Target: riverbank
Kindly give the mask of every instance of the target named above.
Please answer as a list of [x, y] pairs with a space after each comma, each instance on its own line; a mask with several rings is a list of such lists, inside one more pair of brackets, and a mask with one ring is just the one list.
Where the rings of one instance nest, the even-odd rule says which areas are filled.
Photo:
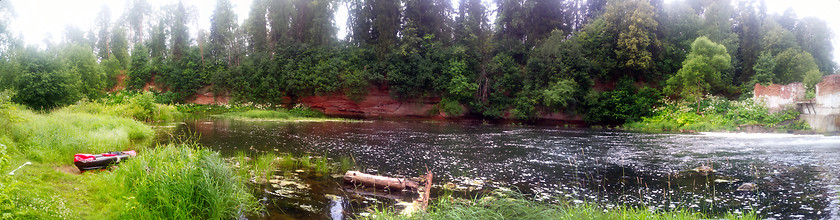
[[[555, 204], [534, 201], [518, 193], [497, 191], [491, 195], [487, 195], [471, 200], [445, 195], [434, 200], [426, 210], [408, 215], [401, 215], [387, 209], [379, 209], [362, 219], [378, 220], [407, 219], [518, 219], [526, 220], [533, 219], [567, 219], [618, 220], [643, 219], [647, 220], [656, 219], [666, 220], [699, 219], [706, 219], [713, 218], [702, 213], [685, 210], [667, 211], [652, 210], [645, 208], [633, 208], [622, 206], [607, 208], [595, 204], [583, 202], [578, 203], [572, 202], [562, 202]], [[760, 219], [755, 213], [730, 213], [718, 219], [739, 219], [748, 220]]]
[[767, 107], [750, 99], [732, 101], [723, 98], [711, 96], [696, 102], [666, 100], [662, 106], [656, 106], [653, 110], [653, 116], [643, 117], [639, 121], [626, 123], [621, 127], [630, 130], [652, 132], [706, 132], [719, 131], [755, 133], [778, 132], [782, 133], [805, 132], [810, 130], [808, 123], [798, 119], [800, 113], [795, 109], [786, 109], [772, 114]]
[[[325, 157], [303, 155], [275, 154], [271, 152], [291, 152], [284, 149], [254, 149], [249, 156], [254, 162], [244, 166], [249, 159], [243, 155], [229, 159], [205, 147], [192, 144], [162, 145], [151, 147], [148, 126], [133, 119], [97, 113], [74, 112], [81, 107], [73, 106], [48, 113], [36, 113], [12, 104], [4, 104], [0, 116], [4, 132], [0, 132], [0, 142], [7, 146], [3, 158], [9, 159], [1, 168], [5, 173], [28, 161], [33, 163], [2, 179], [3, 204], [12, 204], [1, 211], [15, 217], [35, 219], [76, 218], [88, 219], [211, 218], [218, 216], [238, 216], [251, 214], [261, 218], [260, 208], [275, 200], [264, 200], [262, 205], [253, 203], [264, 189], [255, 190], [246, 183], [271, 186], [270, 193], [290, 193], [296, 196], [322, 193], [319, 188], [329, 188], [340, 192], [340, 187], [333, 183], [302, 188], [289, 182], [309, 176], [327, 178], [349, 166], [351, 159], [330, 160]], [[550, 213], [577, 213], [570, 216], [588, 216], [614, 218], [614, 214], [601, 214], [604, 201], [593, 201], [585, 205], [559, 206], [514, 196], [510, 198], [495, 196], [496, 203], [479, 203], [482, 199], [473, 201], [444, 196], [427, 211], [413, 217], [381, 214], [382, 218], [442, 218], [507, 216], [493, 212], [515, 208], [526, 213], [543, 213], [560, 218], [567, 215], [555, 215]], [[98, 143], [112, 143], [106, 147], [138, 150], [140, 156], [121, 164], [110, 171], [75, 173], [75, 168], [67, 162], [73, 153], [105, 151]], [[391, 142], [403, 138], [409, 138], [412, 144], [420, 140], [414, 138], [443, 141], [446, 146], [457, 147], [462, 145], [447, 142], [454, 138], [425, 137], [420, 132], [409, 135], [371, 135], [332, 131], [337, 124], [342, 124], [346, 127], [360, 127], [346, 123], [257, 123], [306, 129], [293, 129], [299, 131], [337, 132], [342, 137], [350, 136], [375, 141], [362, 146], [382, 146], [385, 141]], [[663, 219], [680, 219], [673, 216], [703, 216], [692, 211], [653, 212], [628, 208], [615, 208], [619, 216], [659, 216]], [[286, 144], [299, 152], [319, 152], [294, 144]], [[419, 147], [399, 142], [400, 149], [423, 150]], [[406, 128], [388, 121], [393, 127], [381, 130], [396, 131]], [[441, 133], [439, 125], [430, 125], [431, 133]], [[204, 184], [209, 182], [222, 183], [213, 188]], [[365, 131], [376, 131], [367, 122]], [[455, 130], [445, 128], [445, 134], [452, 134]], [[503, 137], [517, 134], [503, 131]], [[313, 142], [307, 144], [326, 146], [330, 145]], [[459, 201], [448, 205], [440, 201]], [[459, 158], [458, 162], [468, 159], [469, 155]], [[194, 210], [197, 206], [214, 208]], [[277, 130], [258, 129], [273, 133]], [[57, 153], [50, 155], [49, 149], [53, 149]], [[474, 151], [480, 154], [491, 150]], [[441, 156], [442, 161], [453, 159]], [[461, 137], [453, 139], [475, 140]], [[719, 211], [711, 215], [722, 216]], [[549, 161], [565, 161], [558, 158]], [[407, 164], [391, 164], [396, 167]], [[469, 213], [485, 213], [476, 216]], [[226, 128], [232, 133], [236, 129]], [[517, 128], [520, 132], [528, 128]], [[303, 205], [292, 205], [297, 209]], [[472, 128], [488, 126], [476, 125]], [[369, 160], [361, 164], [371, 164]]]
[[[143, 104], [131, 100], [126, 104], [105, 105], [100, 103], [85, 102], [49, 113], [38, 113], [0, 99], [0, 169], [3, 173], [0, 177], [0, 212], [4, 218], [25, 219], [209, 219], [231, 218], [259, 210], [255, 199], [245, 188], [244, 183], [221, 158], [218, 153], [192, 145], [181, 144], [149, 147], [155, 132], [149, 126], [136, 120], [139, 114], [148, 119], [160, 119], [163, 114], [144, 113], [115, 116], [108, 113], [119, 113], [113, 109], [129, 109]], [[72, 164], [73, 155], [77, 153], [97, 153], [130, 149], [138, 151], [139, 155], [106, 171], [93, 171], [81, 173]]]

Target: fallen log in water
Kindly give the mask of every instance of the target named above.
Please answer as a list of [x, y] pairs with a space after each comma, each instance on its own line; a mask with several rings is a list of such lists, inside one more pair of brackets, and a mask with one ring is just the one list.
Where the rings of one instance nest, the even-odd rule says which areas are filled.
[[382, 189], [395, 190], [402, 190], [406, 189], [411, 190], [417, 190], [419, 186], [417, 182], [406, 179], [394, 178], [375, 175], [367, 174], [356, 171], [347, 171], [343, 178], [345, 182], [350, 183], [356, 185], [360, 185], [378, 188]]

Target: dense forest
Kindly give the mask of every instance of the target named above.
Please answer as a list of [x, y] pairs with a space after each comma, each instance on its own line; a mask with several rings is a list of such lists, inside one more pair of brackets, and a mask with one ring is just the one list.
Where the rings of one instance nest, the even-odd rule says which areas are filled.
[[[749, 97], [755, 84], [803, 82], [809, 90], [826, 75], [834, 73], [837, 67], [832, 58], [831, 32], [825, 21], [811, 17], [800, 18], [791, 10], [778, 14], [768, 14], [763, 1], [685, 0], [666, 3], [661, 0], [496, 0], [491, 3], [473, 0], [384, 0], [254, 0], [248, 15], [236, 15], [229, 0], [216, 0], [209, 29], [191, 33], [189, 27], [197, 22], [195, 9], [180, 3], [154, 7], [144, 0], [131, 0], [125, 14], [113, 21], [109, 8], [103, 6], [90, 31], [68, 26], [60, 44], [47, 43], [46, 48], [26, 45], [7, 28], [13, 9], [8, 0], [0, 3], [0, 90], [11, 91], [13, 101], [38, 109], [50, 109], [73, 103], [81, 99], [97, 99], [113, 86], [119, 74], [125, 73], [127, 90], [139, 90], [153, 80], [160, 87], [159, 102], [181, 102], [208, 84], [216, 91], [229, 91], [235, 101], [275, 105], [313, 95], [339, 93], [358, 101], [372, 88], [387, 88], [396, 98], [442, 97], [439, 110], [451, 115], [470, 114], [486, 118], [500, 118], [506, 115], [525, 120], [532, 119], [541, 113], [562, 112], [581, 115], [591, 124], [617, 124], [647, 116], [664, 97], [692, 100], [711, 94], [730, 98]], [[349, 7], [348, 36], [339, 38], [334, 16], [340, 7]], [[248, 16], [241, 25], [237, 16]]]

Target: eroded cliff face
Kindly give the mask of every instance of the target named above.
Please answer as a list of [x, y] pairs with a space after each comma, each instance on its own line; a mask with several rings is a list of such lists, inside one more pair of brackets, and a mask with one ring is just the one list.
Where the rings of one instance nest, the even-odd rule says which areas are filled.
[[310, 107], [321, 111], [328, 115], [362, 116], [367, 117], [394, 116], [431, 117], [442, 117], [445, 116], [433, 111], [434, 107], [442, 100], [438, 97], [432, 97], [403, 100], [398, 100], [392, 97], [387, 89], [373, 88], [369, 90], [367, 95], [357, 102], [350, 100], [344, 93], [339, 93], [328, 95], [303, 97], [298, 100], [299, 103], [304, 104]]
[[[370, 88], [367, 94], [357, 101], [353, 101], [343, 93], [336, 93], [324, 95], [302, 97], [297, 99], [297, 103], [306, 105], [311, 108], [332, 116], [369, 117], [408, 117], [431, 118], [441, 119], [446, 118], [461, 118], [461, 116], [449, 116], [444, 113], [438, 111], [434, 108], [441, 102], [441, 97], [428, 97], [413, 99], [401, 100], [392, 96], [387, 88]], [[215, 94], [209, 86], [198, 90], [196, 94], [186, 102], [188, 103], [203, 104], [226, 104], [230, 102], [231, 98], [229, 92]], [[577, 115], [571, 115], [560, 113], [546, 113], [537, 116], [542, 120], [561, 121], [569, 123], [582, 124], [583, 120], [581, 116]], [[505, 114], [506, 118], [511, 119], [510, 114]]]

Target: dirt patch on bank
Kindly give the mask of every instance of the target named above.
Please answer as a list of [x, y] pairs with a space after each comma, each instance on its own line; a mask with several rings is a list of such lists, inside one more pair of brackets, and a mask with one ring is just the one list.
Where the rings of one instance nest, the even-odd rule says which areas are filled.
[[76, 167], [71, 165], [63, 165], [55, 168], [56, 170], [64, 173], [77, 175], [81, 174], [80, 170]]

